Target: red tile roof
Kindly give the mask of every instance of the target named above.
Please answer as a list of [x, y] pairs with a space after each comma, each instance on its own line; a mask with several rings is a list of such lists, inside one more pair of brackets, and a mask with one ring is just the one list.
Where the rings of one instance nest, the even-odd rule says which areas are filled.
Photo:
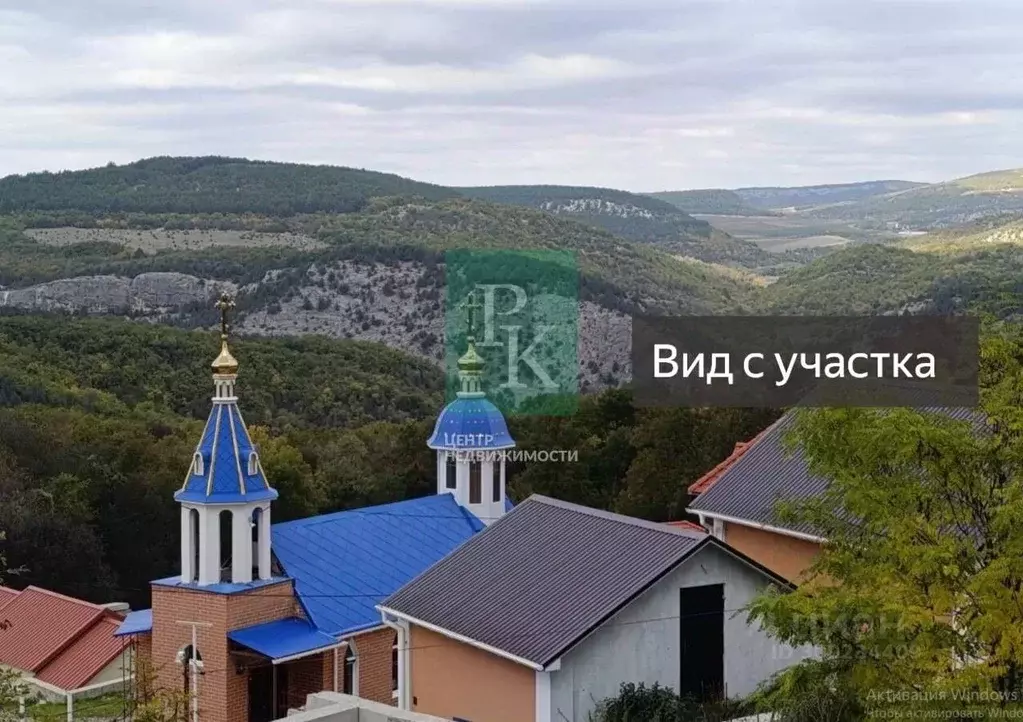
[[0, 586], [0, 609], [19, 595], [18, 591], [6, 587]]
[[704, 533], [708, 532], [701, 524], [686, 520], [681, 520], [679, 521], [666, 522], [666, 525], [678, 528], [692, 530]]
[[[75, 642], [95, 624], [104, 617], [115, 617], [102, 607], [35, 587], [30, 586], [4, 605], [3, 616], [11, 625], [5, 630], [0, 632], [0, 664], [37, 673]], [[106, 652], [97, 651], [97, 656], [102, 657]]]
[[767, 428], [752, 439], [746, 442], [737, 443], [732, 453], [725, 459], [689, 486], [687, 491], [692, 495], [698, 495], [708, 490], [730, 468], [766, 433]]
[[122, 639], [114, 636], [119, 626], [119, 620], [110, 614], [99, 619], [56, 657], [37, 673], [36, 678], [65, 690], [73, 690], [87, 685], [90, 680], [122, 653], [126, 644]]

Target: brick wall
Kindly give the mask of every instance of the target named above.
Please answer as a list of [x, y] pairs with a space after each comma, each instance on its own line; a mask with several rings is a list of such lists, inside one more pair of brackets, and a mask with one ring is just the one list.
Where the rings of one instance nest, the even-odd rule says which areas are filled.
[[227, 632], [238, 628], [295, 615], [298, 606], [293, 593], [292, 582], [288, 580], [239, 594], [226, 595], [192, 589], [154, 586], [152, 595], [153, 609], [152, 657], [160, 686], [172, 689], [183, 689], [183, 669], [175, 661], [177, 652], [191, 642], [191, 626], [176, 623], [180, 620], [206, 622], [212, 626], [197, 628], [198, 648], [204, 664], [204, 672], [199, 681], [199, 711], [203, 722], [246, 722], [248, 710], [248, 680], [246, 674], [239, 674], [229, 652]]
[[393, 648], [396, 632], [388, 627], [358, 635], [354, 638], [358, 661], [358, 696], [370, 700], [393, 705], [395, 701], [392, 692], [392, 672]]
[[303, 706], [306, 702], [307, 695], [323, 690], [323, 677], [324, 655], [317, 655], [287, 663], [288, 687], [288, 707], [297, 708]]

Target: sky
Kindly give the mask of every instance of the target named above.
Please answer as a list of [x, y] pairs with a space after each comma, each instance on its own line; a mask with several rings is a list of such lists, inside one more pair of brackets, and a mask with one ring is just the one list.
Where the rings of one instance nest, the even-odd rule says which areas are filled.
[[362, 167], [449, 185], [541, 183], [606, 186], [637, 191], [760, 185], [795, 185], [894, 178], [933, 182], [994, 169], [1023, 166], [1023, 1], [1010, 0], [288, 0], [0, 0], [0, 174], [85, 168], [159, 155], [218, 155]]

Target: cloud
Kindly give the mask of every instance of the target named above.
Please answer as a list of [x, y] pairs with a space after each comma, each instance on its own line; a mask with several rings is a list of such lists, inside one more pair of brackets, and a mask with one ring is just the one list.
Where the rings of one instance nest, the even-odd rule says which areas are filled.
[[563, 183], [649, 189], [833, 182], [885, 177], [939, 180], [997, 167], [1023, 166], [1023, 142], [1016, 135], [1023, 116], [1023, 52], [1015, 35], [1023, 19], [1023, 6], [1015, 0], [705, 0], [429, 0], [155, 0], [37, 0], [31, 5], [0, 0], [0, 174], [85, 167], [161, 154], [215, 154], [368, 167], [450, 184]]

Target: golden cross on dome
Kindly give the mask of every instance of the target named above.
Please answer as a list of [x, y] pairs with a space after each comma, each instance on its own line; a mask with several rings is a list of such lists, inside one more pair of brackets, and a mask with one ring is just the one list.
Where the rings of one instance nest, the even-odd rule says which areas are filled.
[[235, 308], [236, 304], [233, 300], [227, 293], [223, 293], [218, 301], [215, 305], [221, 311], [221, 332], [222, 338], [226, 340], [228, 335], [228, 312]]
[[468, 295], [466, 299], [459, 306], [467, 311], [468, 338], [474, 338], [475, 324], [476, 317], [475, 314], [476, 311], [483, 308], [483, 305], [476, 300], [476, 291], [474, 288]]

